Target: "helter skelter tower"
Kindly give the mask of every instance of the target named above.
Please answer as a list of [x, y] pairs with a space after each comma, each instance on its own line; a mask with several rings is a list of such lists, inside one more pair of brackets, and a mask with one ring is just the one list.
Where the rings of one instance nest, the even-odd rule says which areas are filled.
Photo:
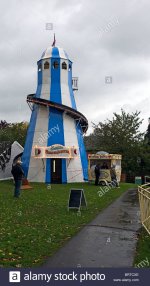
[[87, 130], [88, 126], [88, 122], [84, 115], [77, 111], [73, 90], [77, 89], [73, 85], [75, 82], [73, 77], [72, 79], [72, 63], [68, 57], [67, 53], [61, 48], [55, 46], [55, 36], [54, 39], [54, 43], [43, 52], [41, 59], [37, 62], [38, 68], [38, 82], [36, 94], [27, 95], [27, 101], [32, 111], [30, 122], [27, 133], [24, 151], [22, 158], [24, 171], [26, 176], [29, 181], [37, 182], [54, 183], [81, 182], [88, 180], [88, 165], [86, 152], [83, 140], [83, 135]]

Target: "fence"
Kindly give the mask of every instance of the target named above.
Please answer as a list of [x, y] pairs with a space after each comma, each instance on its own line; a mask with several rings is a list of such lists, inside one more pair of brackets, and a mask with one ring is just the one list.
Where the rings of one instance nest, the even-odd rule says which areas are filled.
[[150, 176], [145, 176], [144, 178], [144, 182], [145, 184], [150, 183]]
[[140, 206], [141, 216], [141, 220], [142, 224], [149, 234], [150, 234], [150, 183], [149, 183], [139, 186], [138, 187], [139, 200]]

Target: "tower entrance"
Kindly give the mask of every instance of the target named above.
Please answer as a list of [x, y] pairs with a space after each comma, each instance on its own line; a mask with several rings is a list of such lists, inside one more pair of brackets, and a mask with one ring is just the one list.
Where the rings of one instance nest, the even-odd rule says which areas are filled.
[[57, 184], [55, 183], [57, 183], [61, 184], [62, 182], [62, 159], [57, 158], [56, 160], [56, 158], [52, 158], [51, 161], [51, 183]]

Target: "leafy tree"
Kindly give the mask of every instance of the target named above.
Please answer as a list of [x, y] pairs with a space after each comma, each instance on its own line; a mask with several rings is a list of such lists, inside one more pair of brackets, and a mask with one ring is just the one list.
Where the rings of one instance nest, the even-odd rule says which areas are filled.
[[1, 120], [0, 123], [0, 130], [4, 129], [10, 126], [11, 125], [4, 120]]
[[112, 120], [107, 119], [104, 123], [100, 122], [97, 124], [93, 124], [93, 129], [94, 127], [93, 133], [86, 137], [85, 138], [85, 142], [87, 150], [94, 151], [98, 151], [102, 150], [111, 153], [115, 153], [122, 154], [123, 159], [122, 162], [123, 171], [132, 173], [136, 171], [138, 172], [140, 168], [138, 163], [138, 159], [141, 153], [141, 143], [143, 139], [144, 133], [139, 132], [139, 128], [143, 120], [140, 119], [140, 112], [137, 111], [131, 114], [127, 113], [121, 108], [121, 114], [114, 113]]
[[149, 117], [149, 122], [148, 127], [145, 133], [144, 139], [141, 145], [141, 153], [140, 155], [141, 159], [140, 166], [141, 164], [141, 169], [145, 176], [146, 175], [150, 175], [150, 119]]
[[[150, 122], [149, 123], [149, 124], [146, 132], [144, 137], [145, 141], [146, 144], [150, 145]], [[150, 121], [150, 117], [149, 120]]]
[[22, 146], [24, 146], [25, 140], [28, 124], [27, 122], [13, 123], [7, 123], [6, 121], [2, 121], [1, 119], [0, 124], [0, 141], [2, 145], [2, 142], [9, 142], [11, 145], [14, 141], [18, 141]]

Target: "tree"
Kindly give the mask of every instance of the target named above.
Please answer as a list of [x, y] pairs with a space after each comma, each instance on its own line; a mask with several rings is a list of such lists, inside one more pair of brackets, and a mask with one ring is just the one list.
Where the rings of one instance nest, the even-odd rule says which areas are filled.
[[121, 108], [121, 114], [114, 113], [112, 120], [107, 119], [104, 123], [100, 122], [97, 124], [93, 124], [93, 129], [94, 127], [93, 133], [86, 137], [85, 138], [85, 143], [87, 150], [96, 151], [101, 150], [106, 151], [110, 153], [122, 154], [123, 159], [122, 164], [123, 170], [126, 172], [133, 172], [136, 170], [138, 171], [139, 167], [137, 162], [140, 154], [141, 154], [141, 150], [140, 143], [142, 142], [144, 134], [139, 131], [139, 128], [143, 120], [140, 119], [140, 112], [137, 111], [131, 114], [127, 113]]
[[24, 146], [25, 140], [28, 124], [27, 122], [13, 123], [7, 123], [6, 121], [2, 121], [1, 119], [0, 124], [0, 140], [1, 146], [3, 142], [9, 142], [9, 144], [11, 144], [15, 141], [17, 141], [23, 146]]
[[149, 117], [149, 122], [147, 130], [144, 137], [145, 141], [146, 144], [150, 145], [150, 119]]
[[141, 168], [144, 174], [146, 175], [150, 175], [150, 117], [149, 119], [149, 123], [147, 129], [145, 133], [144, 139], [141, 145], [141, 163], [140, 161]]
[[4, 120], [1, 120], [0, 123], [0, 130], [4, 129], [10, 126], [11, 125]]

